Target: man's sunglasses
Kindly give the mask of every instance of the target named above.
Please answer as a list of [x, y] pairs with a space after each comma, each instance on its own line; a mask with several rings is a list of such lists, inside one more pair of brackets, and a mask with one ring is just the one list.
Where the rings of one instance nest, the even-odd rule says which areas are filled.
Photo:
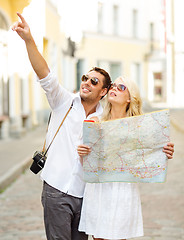
[[81, 79], [83, 82], [87, 82], [85, 81], [90, 80], [92, 85], [97, 85], [99, 81], [98, 78], [94, 77], [92, 77], [90, 78], [89, 76], [85, 75], [83, 75]]
[[120, 91], [125, 91], [127, 87], [123, 84], [118, 84], [114, 83], [112, 84], [110, 89], [113, 89], [111, 88], [118, 87], [116, 88]]

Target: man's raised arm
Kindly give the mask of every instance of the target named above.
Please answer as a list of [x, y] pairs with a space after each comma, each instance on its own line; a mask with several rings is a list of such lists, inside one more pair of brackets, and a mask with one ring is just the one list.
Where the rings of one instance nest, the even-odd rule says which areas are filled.
[[21, 21], [21, 22], [18, 21], [13, 24], [12, 29], [12, 30], [17, 32], [17, 33], [25, 42], [29, 58], [30, 61], [33, 68], [39, 79], [45, 78], [49, 73], [50, 71], [48, 66], [45, 60], [38, 50], [34, 40], [31, 34], [29, 26], [22, 15], [19, 13], [17, 13]]

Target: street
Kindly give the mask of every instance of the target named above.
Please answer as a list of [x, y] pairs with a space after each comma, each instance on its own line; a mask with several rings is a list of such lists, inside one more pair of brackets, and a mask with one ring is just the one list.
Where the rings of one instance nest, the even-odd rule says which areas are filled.
[[[171, 141], [175, 143], [175, 151], [173, 160], [169, 160], [169, 164], [166, 183], [162, 184], [140, 184], [140, 188], [142, 203], [145, 236], [138, 239], [143, 240], [180, 240], [184, 239], [184, 179], [183, 175], [184, 171], [184, 133], [181, 132], [171, 127]], [[23, 174], [8, 188], [0, 195], [0, 240], [37, 240], [46, 239], [43, 224], [42, 207], [40, 202], [42, 186], [39, 176], [33, 174], [28, 170]]]

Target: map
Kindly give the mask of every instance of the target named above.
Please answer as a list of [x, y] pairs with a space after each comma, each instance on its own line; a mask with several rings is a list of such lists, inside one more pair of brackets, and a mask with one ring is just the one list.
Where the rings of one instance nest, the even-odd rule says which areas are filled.
[[162, 151], [164, 146], [170, 141], [169, 127], [170, 123], [169, 116], [169, 109], [148, 113], [141, 115], [132, 117], [128, 117], [110, 121], [96, 122], [84, 122], [83, 127], [83, 143], [91, 147], [91, 151], [89, 155], [85, 156], [83, 160], [84, 178], [86, 182], [96, 183], [101, 182], [136, 182], [161, 183], [166, 181], [167, 169], [168, 163], [166, 154]]

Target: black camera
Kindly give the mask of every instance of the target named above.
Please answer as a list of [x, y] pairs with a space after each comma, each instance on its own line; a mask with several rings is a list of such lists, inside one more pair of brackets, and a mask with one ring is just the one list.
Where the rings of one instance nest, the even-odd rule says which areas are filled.
[[33, 162], [30, 168], [31, 171], [36, 174], [43, 168], [47, 157], [45, 156], [43, 152], [37, 151], [36, 151], [33, 156]]

